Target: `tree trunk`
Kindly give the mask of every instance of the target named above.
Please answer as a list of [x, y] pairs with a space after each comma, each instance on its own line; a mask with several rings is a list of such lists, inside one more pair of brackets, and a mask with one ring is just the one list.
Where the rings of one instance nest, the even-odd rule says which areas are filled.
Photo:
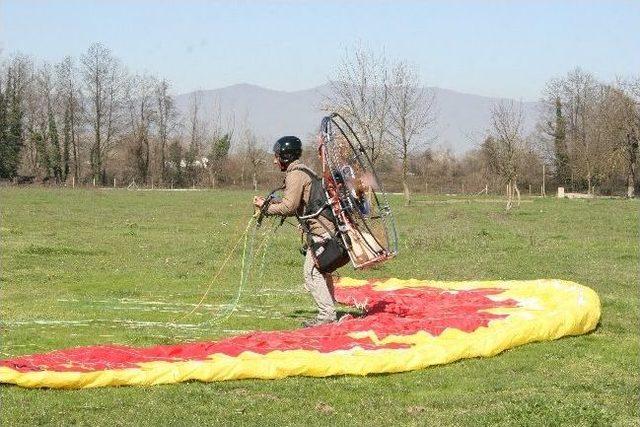
[[161, 185], [164, 186], [166, 181], [166, 177], [165, 154], [166, 138], [162, 137], [161, 138]]
[[629, 146], [629, 169], [627, 181], [627, 197], [632, 198], [635, 194], [637, 174], [636, 167], [638, 151], [638, 140], [629, 136], [627, 137], [631, 140]]
[[69, 163], [70, 158], [69, 135], [65, 135], [65, 138], [63, 146], [63, 157], [62, 159], [63, 163], [62, 174], [62, 178], [63, 182], [66, 182], [70, 170]]
[[253, 186], [253, 190], [257, 192], [258, 188], [257, 174], [254, 172], [253, 171], [252, 178]]
[[407, 179], [403, 180], [403, 190], [405, 203], [404, 204], [405, 206], [409, 206], [410, 204], [410, 190], [407, 181], [405, 180]]
[[79, 172], [78, 155], [78, 151], [77, 146], [75, 143], [73, 147], [74, 167], [74, 176], [75, 180], [79, 182]]
[[72, 114], [71, 119], [71, 139], [73, 155], [74, 169], [74, 176], [75, 180], [79, 182], [79, 176], [78, 153], [78, 144], [76, 140], [75, 123]]
[[575, 192], [575, 191], [574, 174], [572, 170], [571, 175], [571, 191], [574, 192]]
[[146, 136], [145, 137], [143, 141], [144, 150], [144, 157], [143, 184], [146, 185], [148, 181], [150, 165], [150, 145], [148, 140]]
[[408, 160], [408, 142], [403, 140], [402, 175], [402, 181], [404, 196], [404, 205], [409, 207], [410, 201], [410, 191], [407, 178], [409, 165]]
[[96, 107], [95, 122], [95, 128], [94, 132], [95, 138], [91, 153], [91, 161], [92, 173], [95, 180], [99, 180], [102, 166], [101, 159], [101, 126], [102, 114], [99, 101], [96, 97], [95, 103]]

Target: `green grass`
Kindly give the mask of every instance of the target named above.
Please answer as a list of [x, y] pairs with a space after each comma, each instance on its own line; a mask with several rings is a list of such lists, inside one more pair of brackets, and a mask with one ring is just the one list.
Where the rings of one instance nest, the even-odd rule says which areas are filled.
[[[504, 213], [504, 204], [492, 198], [431, 198], [418, 198], [413, 207], [401, 207], [401, 199], [393, 199], [400, 235], [400, 257], [375, 270], [342, 273], [358, 277], [410, 277], [448, 280], [562, 278], [595, 288], [601, 298], [603, 313], [599, 329], [588, 335], [522, 346], [492, 358], [467, 360], [410, 373], [363, 377], [295, 378], [273, 381], [248, 380], [206, 384], [195, 382], [146, 388], [129, 387], [66, 391], [21, 389], [13, 386], [0, 386], [0, 425], [198, 425], [348, 425], [459, 425], [463, 424], [532, 425], [638, 425], [639, 366], [639, 201], [529, 199], [511, 213]], [[205, 324], [220, 312], [216, 305], [232, 302], [238, 283], [239, 257], [234, 257], [213, 286], [197, 314], [181, 319], [202, 296], [219, 266], [244, 228], [252, 209], [249, 192], [145, 192], [1, 188], [2, 358], [80, 345], [118, 343], [138, 346], [212, 339], [246, 330], [296, 328], [302, 318], [314, 315], [311, 298], [302, 291], [301, 257], [297, 250], [299, 239], [294, 229], [286, 225], [272, 237], [261, 282], [259, 260], [236, 313], [224, 323]]]

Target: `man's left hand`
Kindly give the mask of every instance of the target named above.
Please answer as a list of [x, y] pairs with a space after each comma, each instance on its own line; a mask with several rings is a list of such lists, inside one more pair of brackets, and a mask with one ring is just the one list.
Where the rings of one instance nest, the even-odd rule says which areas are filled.
[[255, 206], [258, 208], [262, 208], [263, 204], [264, 204], [265, 200], [263, 197], [259, 196], [254, 196], [253, 201], [254, 206]]

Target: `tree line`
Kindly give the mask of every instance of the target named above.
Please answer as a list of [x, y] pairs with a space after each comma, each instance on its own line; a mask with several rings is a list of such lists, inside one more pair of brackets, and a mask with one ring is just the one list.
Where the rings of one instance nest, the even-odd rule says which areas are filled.
[[[102, 44], [94, 44], [77, 60], [68, 56], [56, 64], [36, 64], [31, 57], [16, 55], [2, 62], [0, 70], [0, 178], [23, 182], [37, 182], [55, 184], [79, 184], [108, 185], [115, 182], [177, 187], [218, 184], [225, 181], [225, 166], [232, 161], [265, 154], [258, 151], [258, 142], [249, 128], [236, 132], [233, 120], [223, 123], [222, 117], [204, 117], [197, 91], [192, 97], [189, 114], [183, 117], [178, 112], [170, 84], [166, 79], [148, 74], [134, 75]], [[244, 142], [243, 155], [230, 160], [231, 143], [235, 133], [238, 140]], [[246, 167], [247, 174], [251, 174], [252, 168]]]
[[369, 149], [369, 155], [385, 175], [385, 179], [403, 190], [406, 204], [410, 202], [410, 189], [427, 192], [452, 193], [506, 192], [509, 208], [515, 195], [519, 197], [521, 191], [545, 194], [547, 190], [562, 186], [568, 191], [604, 194], [624, 194], [631, 198], [640, 191], [638, 176], [638, 145], [640, 138], [640, 76], [608, 82], [600, 82], [591, 74], [578, 68], [570, 71], [564, 76], [550, 79], [543, 90], [535, 129], [527, 132], [524, 127], [523, 103], [513, 101], [501, 101], [492, 105], [490, 123], [485, 135], [472, 142], [474, 148], [461, 155], [455, 155], [449, 151], [435, 148], [432, 143], [438, 139], [434, 125], [437, 113], [436, 99], [419, 78], [416, 68], [407, 62], [388, 64], [386, 58], [361, 47], [347, 53], [331, 82], [332, 93], [325, 100], [330, 109], [341, 112], [347, 117]]
[[[330, 79], [329, 92], [324, 94], [322, 110], [340, 112], [354, 128], [389, 188], [402, 191], [408, 204], [413, 192], [506, 192], [509, 200], [522, 191], [546, 192], [560, 185], [572, 191], [633, 196], [638, 193], [638, 143], [640, 136], [640, 77], [603, 83], [579, 68], [562, 77], [549, 80], [541, 95], [541, 109], [535, 131], [525, 133], [522, 103], [507, 101], [493, 105], [490, 125], [485, 135], [471, 142], [475, 147], [461, 156], [435, 148], [437, 101], [432, 91], [425, 89], [416, 67], [407, 61], [390, 62], [386, 56], [357, 45], [346, 52]], [[261, 141], [246, 121], [221, 116], [220, 108], [204, 109], [197, 91], [192, 94], [188, 112], [179, 114], [169, 81], [149, 74], [132, 75], [107, 47], [95, 43], [77, 59], [67, 57], [57, 64], [37, 63], [27, 56], [15, 55], [0, 62], [0, 178], [20, 182], [108, 185], [115, 183], [170, 187], [208, 187], [235, 186], [257, 189], [281, 179], [269, 166], [268, 141]], [[314, 162], [314, 150], [307, 150], [306, 161]]]

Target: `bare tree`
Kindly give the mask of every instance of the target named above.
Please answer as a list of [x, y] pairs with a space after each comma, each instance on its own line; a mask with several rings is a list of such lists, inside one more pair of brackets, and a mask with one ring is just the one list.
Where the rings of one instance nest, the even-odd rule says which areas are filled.
[[169, 82], [165, 79], [163, 79], [156, 84], [155, 91], [155, 107], [157, 114], [157, 130], [158, 148], [159, 154], [156, 156], [159, 160], [160, 178], [163, 185], [167, 182], [167, 151], [168, 141], [170, 134], [177, 124], [177, 113], [173, 99], [169, 93]]
[[47, 159], [47, 176], [52, 175], [56, 183], [65, 181], [68, 168], [68, 147], [64, 146], [64, 151], [60, 144], [60, 136], [58, 131], [57, 108], [59, 95], [55, 84], [51, 66], [45, 62], [39, 69], [37, 74], [36, 83], [37, 92], [36, 96], [42, 100], [41, 117], [39, 121], [41, 124], [41, 148], [43, 152], [43, 157]]
[[201, 94], [197, 91], [192, 93], [188, 116], [186, 125], [188, 130], [189, 146], [185, 156], [187, 178], [190, 182], [191, 186], [194, 186], [200, 182], [202, 168], [207, 166], [203, 164], [202, 149], [206, 135], [206, 129], [205, 124], [202, 120], [201, 115]]
[[517, 104], [511, 101], [495, 104], [492, 108], [491, 116], [492, 130], [492, 137], [485, 142], [485, 150], [487, 157], [491, 159], [492, 165], [497, 174], [503, 178], [507, 186], [507, 210], [511, 209], [513, 202], [513, 194], [516, 193], [519, 201], [520, 197], [520, 193], [517, 185], [517, 174], [518, 156], [522, 146], [522, 130], [523, 116], [521, 104]]
[[453, 189], [454, 183], [458, 170], [458, 162], [455, 156], [449, 149], [445, 150], [434, 150], [427, 148], [414, 159], [418, 171], [423, 179], [425, 188], [425, 193], [449, 191]]
[[112, 54], [110, 50], [97, 42], [90, 46], [86, 53], [81, 56], [82, 70], [86, 96], [88, 101], [86, 112], [88, 123], [93, 132], [93, 142], [90, 149], [90, 162], [93, 178], [104, 183], [106, 179], [106, 172], [104, 168], [104, 163], [110, 151], [114, 145], [122, 117], [122, 97], [125, 78], [125, 73], [119, 62]]
[[[620, 169], [623, 155], [627, 158], [627, 166], [633, 155], [633, 136], [627, 140], [626, 133], [622, 131], [625, 122], [630, 124], [634, 120], [625, 120], [622, 116], [632, 117], [632, 108], [624, 108], [624, 89], [600, 83], [590, 74], [576, 67], [564, 77], [550, 80], [547, 85], [543, 102], [546, 106], [542, 116], [542, 139], [549, 149], [551, 162], [555, 167], [556, 180], [560, 186], [570, 184], [572, 189], [586, 187], [587, 193], [593, 193], [597, 187], [608, 181], [612, 189]], [[628, 152], [624, 147], [631, 148]]]
[[208, 160], [207, 168], [209, 173], [211, 187], [215, 188], [217, 183], [226, 180], [225, 172], [228, 172], [230, 150], [233, 142], [233, 137], [235, 130], [235, 116], [231, 114], [227, 116], [223, 124], [222, 110], [217, 102], [214, 101], [212, 108], [212, 115], [209, 120], [210, 126], [210, 130]]
[[43, 182], [47, 182], [53, 177], [56, 181], [60, 181], [60, 157], [59, 140], [53, 110], [52, 90], [53, 90], [51, 70], [48, 64], [44, 64], [33, 73], [33, 78], [25, 91], [25, 124], [30, 146], [35, 154], [32, 170]]
[[618, 81], [618, 88], [614, 93], [615, 107], [613, 110], [613, 116], [618, 122], [618, 127], [622, 132], [616, 144], [620, 150], [626, 167], [627, 183], [627, 189], [626, 193], [629, 198], [634, 197], [640, 190], [640, 183], [638, 179], [638, 172], [640, 133], [640, 76], [633, 79]]
[[191, 94], [188, 122], [190, 145], [193, 146], [195, 151], [199, 154], [203, 142], [204, 132], [204, 124], [201, 120], [201, 98], [200, 93], [196, 91]]
[[243, 136], [243, 140], [245, 147], [244, 154], [245, 152], [245, 159], [251, 169], [252, 183], [254, 192], [258, 190], [258, 184], [259, 174], [261, 170], [266, 163], [266, 152], [258, 146], [258, 140], [255, 134], [250, 129], [245, 129]]
[[418, 170], [423, 182], [425, 194], [429, 194], [429, 187], [430, 175], [431, 167], [434, 162], [434, 158], [432, 150], [429, 147], [414, 157], [414, 160]]
[[369, 155], [375, 164], [384, 150], [384, 137], [387, 130], [387, 123], [390, 103], [389, 84], [389, 72], [386, 58], [382, 55], [378, 55], [360, 45], [347, 52], [330, 83], [330, 92], [325, 100], [325, 109], [339, 112], [352, 125], [366, 147]]
[[154, 101], [154, 89], [156, 85], [156, 79], [148, 75], [136, 76], [127, 84], [127, 101], [131, 133], [132, 138], [131, 143], [130, 150], [134, 160], [136, 172], [143, 184], [146, 184], [149, 177], [151, 160], [151, 128], [156, 118], [156, 105]]
[[539, 145], [541, 150], [540, 154], [544, 156], [544, 162], [553, 166], [555, 180], [559, 186], [569, 187], [571, 181], [571, 175], [572, 165], [570, 160], [569, 142], [567, 136], [567, 112], [570, 106], [565, 104], [565, 100], [562, 95], [561, 86], [562, 88], [561, 80], [554, 79], [547, 82], [541, 104], [542, 108], [537, 127], [537, 133]]
[[67, 56], [60, 63], [56, 65], [57, 85], [61, 107], [63, 111], [63, 141], [65, 157], [64, 159], [65, 175], [69, 173], [70, 154], [73, 156], [73, 175], [76, 181], [79, 181], [80, 171], [80, 158], [79, 156], [80, 144], [81, 119], [83, 106], [83, 98], [80, 93], [77, 74], [72, 58]]
[[597, 174], [600, 157], [599, 134], [600, 130], [593, 121], [595, 116], [599, 85], [591, 75], [578, 68], [568, 73], [566, 77], [559, 81], [562, 104], [567, 107], [567, 135], [572, 165], [572, 175], [577, 175], [586, 181], [588, 193], [592, 193], [594, 178]]
[[405, 62], [400, 62], [394, 67], [389, 92], [390, 105], [389, 112], [389, 133], [393, 143], [392, 147], [402, 162], [402, 182], [406, 206], [410, 203], [410, 191], [408, 183], [409, 161], [409, 154], [417, 146], [419, 141], [425, 141], [423, 132], [435, 123], [435, 97], [432, 91], [420, 87], [418, 74], [415, 67]]

